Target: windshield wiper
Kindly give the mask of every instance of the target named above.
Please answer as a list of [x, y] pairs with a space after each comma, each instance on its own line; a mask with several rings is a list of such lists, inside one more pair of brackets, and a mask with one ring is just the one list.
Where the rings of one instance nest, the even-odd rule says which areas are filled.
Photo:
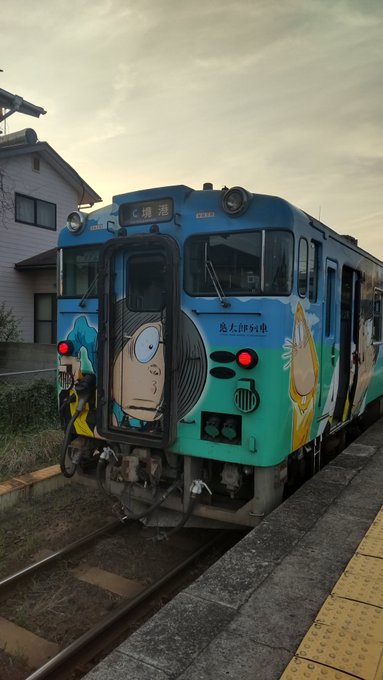
[[98, 279], [99, 274], [97, 273], [96, 275], [89, 286], [87, 290], [81, 299], [79, 303], [79, 307], [84, 307], [86, 301], [90, 295], [90, 294]]
[[217, 274], [214, 268], [214, 266], [211, 260], [205, 259], [205, 268], [209, 275], [215, 290], [220, 302], [223, 307], [229, 307], [230, 305], [226, 298], [222, 287]]

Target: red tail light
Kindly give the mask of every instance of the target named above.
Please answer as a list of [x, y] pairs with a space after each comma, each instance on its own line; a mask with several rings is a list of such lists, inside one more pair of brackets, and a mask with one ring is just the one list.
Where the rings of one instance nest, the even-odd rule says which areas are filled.
[[73, 344], [71, 341], [67, 340], [63, 341], [60, 341], [57, 346], [57, 350], [60, 355], [65, 356], [69, 356], [73, 354], [73, 348], [74, 350]]
[[236, 355], [236, 360], [239, 366], [243, 368], [250, 369], [256, 366], [258, 362], [258, 356], [256, 352], [251, 349], [247, 348], [238, 351]]

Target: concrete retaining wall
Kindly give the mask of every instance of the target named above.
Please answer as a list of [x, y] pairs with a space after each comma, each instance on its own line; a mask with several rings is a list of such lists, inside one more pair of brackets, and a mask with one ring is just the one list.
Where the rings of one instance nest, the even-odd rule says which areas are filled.
[[49, 344], [25, 343], [10, 343], [0, 342], [0, 372], [16, 371], [51, 368], [54, 368], [56, 364], [56, 346]]

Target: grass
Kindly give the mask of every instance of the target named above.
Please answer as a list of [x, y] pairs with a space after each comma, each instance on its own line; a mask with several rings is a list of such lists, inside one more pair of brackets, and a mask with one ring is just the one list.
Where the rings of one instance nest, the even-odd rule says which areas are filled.
[[63, 434], [59, 426], [58, 418], [56, 386], [53, 381], [41, 379], [28, 381], [5, 383], [0, 383], [0, 482], [4, 481], [13, 477], [37, 470], [59, 462], [61, 445], [63, 440]]
[[44, 430], [30, 430], [23, 433], [11, 434], [2, 434], [0, 441], [0, 482], [9, 479], [18, 475], [33, 471], [58, 463], [60, 456], [60, 451], [63, 439], [63, 433], [60, 429], [53, 428]]

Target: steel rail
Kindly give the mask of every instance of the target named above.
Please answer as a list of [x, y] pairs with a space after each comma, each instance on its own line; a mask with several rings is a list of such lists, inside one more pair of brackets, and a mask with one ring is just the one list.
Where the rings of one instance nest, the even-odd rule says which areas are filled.
[[[195, 551], [182, 562], [174, 567], [154, 583], [149, 586], [133, 599], [123, 603], [101, 621], [61, 651], [42, 666], [26, 678], [26, 680], [39, 680], [56, 679], [54, 673], [60, 669], [64, 664], [70, 662], [71, 658], [86, 648], [90, 643], [94, 643], [96, 639], [115, 625], [125, 616], [136, 607], [141, 604], [150, 596], [185, 569], [194, 561], [221, 539], [226, 533], [221, 532]], [[94, 646], [91, 653], [95, 654]]]
[[31, 574], [49, 564], [61, 558], [98, 538], [104, 534], [123, 526], [120, 520], [116, 520], [95, 531], [74, 542], [44, 558], [33, 563], [13, 574], [0, 580], [0, 593], [26, 576]]

